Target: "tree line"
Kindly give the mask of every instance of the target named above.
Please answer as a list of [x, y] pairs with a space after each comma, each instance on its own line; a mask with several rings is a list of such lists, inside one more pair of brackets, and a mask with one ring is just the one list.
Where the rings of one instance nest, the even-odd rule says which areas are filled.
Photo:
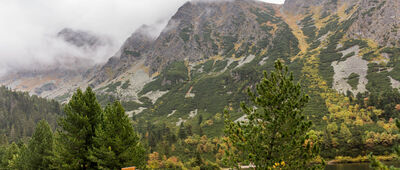
[[[323, 167], [323, 161], [318, 161], [320, 141], [312, 139], [308, 133], [311, 127], [311, 122], [304, 117], [303, 109], [308, 100], [308, 96], [301, 91], [301, 85], [293, 83], [293, 76], [281, 62], [277, 61], [275, 65], [275, 70], [270, 73], [264, 72], [264, 77], [254, 90], [249, 89], [248, 93], [252, 103], [248, 104], [241, 103], [241, 107], [247, 119], [243, 121], [233, 121], [230, 117], [230, 113], [225, 110], [225, 136], [220, 140], [208, 139], [205, 135], [201, 136], [194, 134], [189, 126], [181, 125], [176, 134], [166, 127], [140, 137], [134, 128], [135, 123], [127, 117], [123, 108], [119, 101], [102, 108], [97, 100], [94, 91], [89, 87], [84, 92], [78, 89], [71, 99], [64, 107], [63, 111], [65, 115], [58, 119], [58, 127], [54, 132], [47, 121], [43, 120], [38, 123], [32, 136], [28, 142], [14, 142], [0, 147], [0, 167], [6, 169], [118, 169], [129, 166], [135, 166], [141, 169], [217, 169], [221, 166], [225, 167], [240, 168], [240, 165], [250, 165], [258, 169], [318, 169]], [[182, 163], [168, 151], [181, 150], [192, 158], [186, 163]], [[214, 163], [201, 154], [211, 151], [220, 157], [220, 162]], [[159, 147], [164, 148], [164, 154], [171, 157], [162, 157], [154, 150]], [[146, 139], [155, 143], [145, 143]], [[151, 131], [153, 125], [148, 125]], [[199, 125], [203, 121], [199, 120]]]
[[47, 121], [43, 120], [39, 122], [32, 137], [27, 144], [14, 142], [6, 146], [2, 146], [0, 156], [1, 160], [0, 167], [7, 169], [116, 169], [133, 165], [140, 168], [144, 167], [146, 162], [146, 149], [141, 145], [139, 137], [134, 130], [129, 119], [120, 103], [116, 102], [107, 106], [103, 109], [97, 101], [95, 94], [89, 86], [84, 93], [78, 89], [69, 102], [64, 108], [65, 116], [58, 120], [58, 127], [54, 134]]
[[42, 119], [46, 119], [52, 128], [54, 129], [56, 125], [56, 121], [59, 116], [62, 115], [62, 108], [58, 102], [53, 100], [49, 100], [41, 98], [35, 95], [31, 96], [26, 92], [21, 92], [13, 91], [2, 85], [0, 88], [0, 145], [7, 142], [11, 142], [26, 141], [26, 137], [32, 136], [33, 130], [38, 122]]

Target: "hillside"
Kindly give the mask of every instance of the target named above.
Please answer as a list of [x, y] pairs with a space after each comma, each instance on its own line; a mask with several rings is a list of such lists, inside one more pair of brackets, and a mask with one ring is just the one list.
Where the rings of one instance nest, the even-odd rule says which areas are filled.
[[[249, 0], [235, 0], [218, 2], [192, 1], [185, 4], [178, 10], [157, 38], [150, 35], [151, 26], [142, 26], [128, 38], [117, 53], [102, 66], [93, 68], [88, 72], [77, 74], [79, 78], [73, 80], [73, 85], [65, 84], [67, 91], [59, 87], [52, 88], [44, 95], [63, 102], [67, 100], [73, 89], [90, 85], [94, 87], [103, 104], [116, 99], [121, 99], [129, 115], [136, 121], [138, 129], [144, 134], [154, 126], [178, 129], [181, 123], [192, 127], [193, 132], [211, 137], [220, 137], [223, 133], [223, 117], [222, 112], [225, 107], [234, 112], [234, 120], [245, 120], [239, 108], [239, 103], [247, 100], [246, 90], [261, 79], [263, 70], [271, 71], [274, 60], [280, 59], [288, 65], [294, 76], [311, 98], [306, 110], [308, 117], [314, 124], [312, 134], [323, 142], [323, 156], [332, 157], [339, 155], [357, 156], [372, 152], [382, 154], [390, 151], [392, 146], [399, 142], [398, 131], [392, 119], [399, 118], [400, 106], [400, 95], [398, 91], [400, 84], [400, 30], [400, 0], [286, 0], [285, 4], [278, 5]], [[11, 84], [24, 80], [32, 82], [23, 77], [5, 81]], [[11, 86], [17, 89], [26, 90], [37, 94], [33, 88], [24, 89], [20, 86]]]
[[36, 123], [43, 119], [47, 120], [54, 129], [56, 126], [56, 121], [58, 117], [62, 114], [61, 107], [59, 103], [53, 100], [49, 100], [45, 99], [35, 96], [31, 96], [25, 92], [18, 92], [12, 91], [7, 88], [3, 86], [0, 89], [0, 143], [3, 144], [9, 142], [15, 141], [25, 140], [25, 137], [29, 137], [32, 136]]

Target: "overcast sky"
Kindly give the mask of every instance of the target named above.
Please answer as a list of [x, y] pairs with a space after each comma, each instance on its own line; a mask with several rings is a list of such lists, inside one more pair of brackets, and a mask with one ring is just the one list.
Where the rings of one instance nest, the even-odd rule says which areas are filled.
[[[0, 74], [7, 70], [19, 68], [34, 68], [40, 63], [51, 64], [57, 61], [61, 54], [69, 54], [81, 57], [87, 57], [93, 60], [93, 62], [103, 62], [118, 50], [119, 47], [128, 36], [137, 28], [143, 24], [153, 25], [154, 24], [163, 25], [175, 13], [180, 6], [184, 4], [187, 0], [0, 0]], [[55, 33], [66, 27], [76, 29], [85, 30], [111, 38], [114, 45], [98, 53], [88, 56], [80, 51], [73, 48], [54, 39]], [[283, 3], [284, 0], [262, 0], [266, 2], [277, 3]]]

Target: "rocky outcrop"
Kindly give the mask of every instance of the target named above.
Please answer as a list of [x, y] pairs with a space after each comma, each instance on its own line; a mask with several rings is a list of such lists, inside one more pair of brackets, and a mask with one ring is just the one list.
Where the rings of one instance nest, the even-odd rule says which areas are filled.
[[349, 37], [354, 38], [364, 38], [373, 40], [380, 45], [385, 46], [400, 46], [400, 0], [377, 0], [373, 1], [369, 0], [361, 0], [359, 3], [359, 9], [356, 14], [357, 18], [354, 22], [350, 28], [349, 32]]
[[323, 1], [319, 0], [285, 0], [285, 2], [283, 6], [283, 11], [288, 14], [294, 15], [303, 14], [307, 12], [311, 6], [318, 6], [323, 4]]
[[[160, 71], [169, 64], [175, 61], [187, 60], [192, 62], [202, 60], [213, 56], [220, 55], [224, 56], [231, 51], [230, 55], [233, 55], [232, 49], [245, 51], [252, 45], [265, 38], [265, 48], [271, 45], [270, 41], [273, 37], [272, 31], [276, 31], [271, 26], [283, 22], [280, 18], [275, 16], [276, 10], [281, 6], [250, 0], [233, 0], [231, 1], [196, 1], [188, 2], [178, 9], [176, 13], [170, 20], [159, 36], [155, 38], [150, 36], [151, 27], [147, 26], [143, 26], [128, 38], [117, 54], [113, 57], [105, 64], [100, 72], [91, 82], [94, 86], [115, 78], [134, 65], [140, 59], [145, 59], [145, 64], [149, 69], [149, 75]], [[269, 30], [263, 30], [263, 20], [271, 20]]]
[[259, 40], [268, 36], [261, 28], [261, 24], [257, 18], [256, 14], [270, 14], [273, 18], [275, 12], [274, 5], [250, 0], [235, 0], [233, 1], [200, 1], [188, 2], [180, 8], [177, 12], [171, 19], [166, 27], [156, 41], [153, 48], [154, 49], [149, 55], [146, 64], [150, 65], [151, 72], [157, 72], [165, 65], [173, 61], [187, 59], [194, 61], [221, 54], [229, 50], [228, 43], [240, 43], [244, 41], [250, 44], [254, 44]]
[[99, 84], [111, 79], [115, 78], [120, 75], [133, 66], [135, 62], [136, 62], [142, 58], [147, 55], [152, 46], [155, 38], [150, 35], [154, 28], [144, 25], [138, 29], [124, 42], [122, 46], [116, 54], [108, 60], [108, 61], [95, 76], [92, 78], [91, 83], [92, 86], [96, 86]]
[[316, 8], [320, 8], [319, 12], [321, 12], [320, 16], [322, 16], [326, 14], [332, 14], [336, 12], [337, 12], [338, 8], [342, 6], [342, 5], [346, 5], [347, 7], [351, 7], [359, 1], [360, 0], [285, 0], [285, 2], [283, 6], [283, 11], [287, 14], [296, 15], [301, 14], [305, 14], [309, 12], [314, 10]]
[[111, 43], [111, 41], [105, 37], [100, 36], [94, 34], [87, 31], [78, 30], [74, 30], [70, 28], [65, 28], [58, 32], [57, 37], [61, 38], [62, 39], [66, 42], [74, 46], [87, 49], [95, 50], [100, 46], [104, 46]]
[[[286, 14], [295, 15], [299, 15], [318, 11], [320, 12], [319, 16], [326, 16], [330, 14], [336, 14], [339, 8], [344, 8], [344, 12], [349, 13], [353, 7], [357, 10], [352, 17], [354, 19], [347, 33], [348, 37], [357, 39], [361, 38], [373, 40], [382, 46], [400, 46], [400, 1], [396, 0], [319, 0], [286, 0], [283, 6], [283, 10]], [[314, 10], [319, 8], [322, 10]]]
[[[43, 96], [56, 96], [52, 94], [57, 90], [57, 95], [62, 95], [75, 88], [90, 85], [98, 89], [105, 87], [111, 83], [126, 82], [131, 85], [125, 89], [120, 88], [114, 93], [119, 93], [119, 97], [138, 100], [140, 90], [165, 68], [170, 64], [176, 61], [183, 61], [190, 66], [189, 70], [197, 64], [210, 59], [225, 60], [229, 63], [219, 71], [224, 72], [233, 62], [237, 62], [237, 68], [256, 59], [259, 65], [264, 65], [271, 56], [260, 54], [267, 54], [272, 47], [283, 46], [277, 51], [284, 51], [285, 44], [279, 44], [281, 38], [291, 31], [297, 35], [294, 41], [302, 40], [301, 34], [308, 30], [300, 23], [303, 18], [310, 17], [312, 21], [308, 26], [313, 29], [307, 33], [319, 32], [328, 22], [335, 21], [331, 18], [339, 18], [337, 23], [329, 27], [347, 27], [343, 30], [345, 38], [366, 39], [372, 40], [382, 46], [400, 46], [400, 0], [287, 0], [284, 5], [276, 5], [254, 0], [194, 0], [184, 4], [169, 21], [167, 25], [158, 35], [154, 36], [155, 28], [148, 26], [143, 26], [136, 30], [124, 43], [114, 56], [110, 58], [106, 64], [94, 67], [84, 65], [67, 70], [52, 68], [44, 72], [32, 73], [27, 71], [4, 81], [9, 85]], [[351, 91], [355, 93], [366, 91], [367, 62], [361, 58], [363, 54], [357, 55], [342, 61], [333, 61], [328, 65], [333, 66], [334, 76], [333, 88], [341, 92]], [[79, 48], [93, 50], [107, 42], [102, 37], [88, 32], [65, 28], [58, 33], [58, 37], [70, 44]], [[317, 37], [322, 48], [331, 35], [336, 33], [334, 28], [329, 28], [322, 37]], [[347, 83], [347, 79], [353, 73], [360, 76], [360, 81], [356, 88], [352, 87]], [[75, 66], [91, 62], [67, 59], [72, 62], [66, 64]], [[163, 80], [161, 86], [167, 84], [172, 85], [168, 80]], [[389, 55], [384, 55], [387, 64], [390, 60]], [[350, 53], [345, 50], [340, 52], [345, 56]], [[355, 68], [356, 63], [362, 63], [362, 67]], [[296, 20], [290, 23], [287, 18]], [[197, 72], [203, 72], [201, 67]], [[290, 54], [290, 58], [296, 54]]]

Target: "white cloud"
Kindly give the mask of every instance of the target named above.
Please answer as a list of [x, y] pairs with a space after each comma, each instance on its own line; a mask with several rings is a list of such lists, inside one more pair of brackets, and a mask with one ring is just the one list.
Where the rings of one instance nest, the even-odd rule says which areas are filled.
[[[115, 53], [126, 38], [143, 24], [163, 26], [164, 25], [159, 23], [164, 23], [188, 0], [0, 0], [0, 74], [8, 69], [23, 68], [31, 68], [42, 67], [37, 63], [46, 64], [52, 64], [64, 61], [67, 55], [73, 55], [76, 57], [84, 57], [95, 62], [105, 61]], [[84, 53], [58, 40], [53, 39], [55, 34], [65, 27], [76, 29], [85, 30], [110, 37], [114, 43], [114, 46], [108, 47], [96, 53]], [[283, 0], [261, 0], [273, 3], [283, 3]], [[57, 58], [54, 56], [60, 56], [65, 58]]]
[[[128, 36], [136, 29], [143, 24], [157, 24], [167, 21], [186, 0], [111, 0], [0, 0], [0, 72], [4, 72], [6, 69], [23, 68], [35, 68], [36, 63], [47, 64], [58, 62], [54, 55], [64, 54], [82, 56], [93, 59], [94, 62], [104, 61], [116, 52], [119, 47]], [[72, 47], [60, 41], [55, 40], [54, 37], [59, 31], [65, 27], [69, 27], [75, 29], [85, 30], [110, 37], [115, 45], [95, 54], [83, 54]]]

